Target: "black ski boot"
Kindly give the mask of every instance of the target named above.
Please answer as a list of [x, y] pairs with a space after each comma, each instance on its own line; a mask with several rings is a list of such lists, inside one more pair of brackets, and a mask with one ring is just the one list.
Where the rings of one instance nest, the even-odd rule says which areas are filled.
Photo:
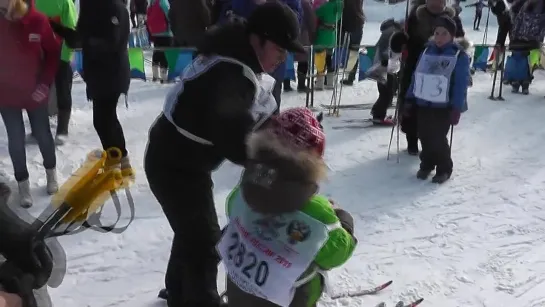
[[165, 300], [167, 300], [168, 296], [168, 292], [166, 288], [162, 288], [158, 294], [158, 298]]
[[524, 95], [528, 95], [529, 93], [529, 87], [530, 83], [528, 82], [523, 82], [521, 85], [521, 93]]
[[437, 173], [432, 179], [432, 183], [442, 184], [443, 183], [450, 179], [451, 175], [452, 174], [446, 173]]
[[512, 93], [519, 93], [520, 85], [520, 83], [516, 81], [515, 81], [511, 83], [512, 89]]
[[427, 180], [432, 171], [433, 170], [424, 169], [420, 168], [422, 169], [419, 169], [416, 175], [417, 178], [421, 180]]
[[293, 91], [293, 87], [292, 89], [290, 81], [289, 79], [284, 79], [283, 84], [283, 88], [284, 92], [289, 92]]
[[352, 86], [355, 80], [356, 74], [355, 72], [351, 71], [346, 79], [344, 79], [341, 81], [343, 85], [350, 86]]
[[306, 75], [302, 74], [300, 74], [298, 75], [297, 84], [297, 91], [301, 93], [305, 93], [309, 92], [309, 88], [306, 85]]

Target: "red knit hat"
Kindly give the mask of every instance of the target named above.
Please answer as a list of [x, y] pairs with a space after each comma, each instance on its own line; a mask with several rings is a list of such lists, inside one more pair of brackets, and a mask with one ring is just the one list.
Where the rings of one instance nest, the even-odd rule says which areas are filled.
[[297, 108], [287, 109], [271, 119], [272, 132], [293, 145], [309, 150], [314, 150], [321, 156], [323, 156], [325, 145], [325, 135], [322, 130], [319, 122], [316, 118], [312, 111], [304, 107], [299, 107]]

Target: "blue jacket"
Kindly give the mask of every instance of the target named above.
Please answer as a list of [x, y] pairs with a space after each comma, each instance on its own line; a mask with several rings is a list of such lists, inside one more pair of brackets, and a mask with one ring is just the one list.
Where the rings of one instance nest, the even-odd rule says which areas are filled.
[[414, 101], [419, 106], [443, 108], [450, 107], [464, 113], [468, 109], [466, 100], [470, 77], [470, 59], [468, 55], [465, 51], [462, 46], [455, 42], [450, 43], [440, 48], [436, 46], [432, 41], [427, 46], [426, 54], [431, 55], [455, 55], [458, 50], [460, 51], [453, 73], [451, 77], [450, 91], [449, 95], [450, 99], [448, 104], [439, 104], [424, 100], [418, 99], [414, 96], [414, 89], [415, 81], [414, 74], [409, 88], [406, 94], [407, 101]]
[[[233, 13], [241, 17], [248, 18], [253, 11], [255, 9], [256, 5], [254, 0], [231, 0], [231, 8]], [[302, 21], [302, 6], [300, 0], [283, 0], [279, 1], [289, 6], [296, 14], [300, 25]]]

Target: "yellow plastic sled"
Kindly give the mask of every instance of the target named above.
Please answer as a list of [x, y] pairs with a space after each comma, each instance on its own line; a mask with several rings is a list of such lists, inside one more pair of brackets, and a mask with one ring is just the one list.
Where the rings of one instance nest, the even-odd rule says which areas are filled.
[[[69, 230], [71, 226], [80, 224], [84, 228], [99, 228], [105, 232], [109, 232], [115, 229], [115, 225], [121, 216], [121, 207], [117, 192], [124, 187], [131, 211], [131, 223], [134, 216], [134, 204], [128, 188], [133, 182], [134, 178], [130, 176], [124, 177], [120, 169], [116, 167], [120, 162], [122, 156], [120, 150], [116, 148], [111, 148], [106, 151], [100, 150], [95, 150], [89, 153], [85, 162], [60, 188], [58, 192], [53, 196], [51, 201], [53, 213], [49, 214], [46, 220], [39, 228], [39, 233], [44, 237], [72, 234], [79, 231], [73, 229]], [[113, 226], [107, 227], [100, 225], [90, 225], [92, 219], [94, 224], [100, 224], [99, 218], [101, 209], [105, 202], [111, 197], [119, 217]], [[64, 232], [55, 231], [63, 225], [67, 228]], [[118, 230], [125, 230], [128, 224], [122, 229]]]

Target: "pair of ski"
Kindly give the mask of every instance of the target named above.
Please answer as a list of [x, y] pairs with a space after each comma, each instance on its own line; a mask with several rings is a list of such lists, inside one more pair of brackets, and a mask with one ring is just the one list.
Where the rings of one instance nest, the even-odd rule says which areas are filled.
[[[330, 297], [334, 300], [341, 298], [357, 297], [369, 295], [375, 295], [390, 286], [394, 281], [389, 281], [387, 282], [372, 288], [352, 292], [337, 294]], [[396, 303], [395, 307], [416, 307], [424, 301], [423, 297], [416, 300], [407, 304], [402, 301]], [[385, 302], [381, 302], [374, 307], [387, 307], [387, 304]]]

